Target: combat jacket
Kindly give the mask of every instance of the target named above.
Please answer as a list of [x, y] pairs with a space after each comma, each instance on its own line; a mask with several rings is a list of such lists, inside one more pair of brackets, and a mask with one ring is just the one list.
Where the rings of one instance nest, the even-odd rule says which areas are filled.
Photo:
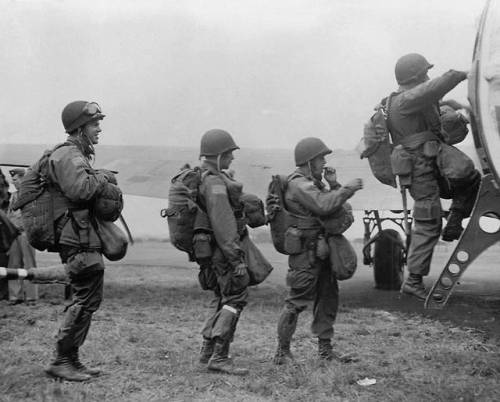
[[338, 187], [329, 190], [321, 181], [315, 180], [310, 177], [306, 176], [299, 169], [287, 177], [288, 184], [285, 196], [285, 202], [287, 210], [292, 213], [304, 216], [326, 217], [333, 214], [338, 211], [347, 200], [354, 194], [354, 190], [348, 187]]
[[92, 220], [91, 211], [93, 200], [103, 189], [108, 180], [103, 173], [93, 171], [88, 158], [82, 152], [77, 143], [70, 138], [67, 145], [58, 148], [50, 155], [48, 170], [49, 181], [54, 187], [54, 218], [56, 222], [67, 216], [71, 219], [65, 219], [63, 227], [59, 228], [61, 232], [59, 243], [63, 245], [75, 247], [81, 249], [97, 250], [101, 248], [101, 244]]
[[[429, 133], [434, 134], [435, 139], [441, 139], [441, 123], [438, 103], [441, 98], [467, 77], [466, 73], [454, 70], [450, 70], [441, 76], [431, 80], [427, 81], [409, 89], [401, 88], [390, 96], [388, 112], [389, 120], [389, 127], [394, 145], [402, 143], [408, 136], [419, 133]], [[429, 136], [426, 138], [430, 139], [433, 137]]]
[[[247, 232], [238, 221], [239, 219], [236, 202], [237, 198], [236, 194], [231, 194], [226, 181], [221, 176], [213, 167], [206, 163], [202, 164], [203, 175], [203, 179], [199, 189], [199, 200], [201, 205], [208, 215], [215, 240], [218, 246], [229, 263], [233, 268], [244, 261], [244, 253], [240, 244], [240, 238]], [[241, 186], [239, 186], [239, 192], [241, 192]]]

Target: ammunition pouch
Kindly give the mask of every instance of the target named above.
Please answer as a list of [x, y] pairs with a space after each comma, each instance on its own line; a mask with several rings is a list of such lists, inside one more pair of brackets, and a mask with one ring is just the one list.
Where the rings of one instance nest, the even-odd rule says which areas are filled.
[[400, 184], [404, 186], [409, 186], [411, 183], [411, 176], [413, 168], [413, 163], [412, 158], [408, 151], [401, 145], [397, 145], [393, 150], [391, 154], [391, 165], [393, 173], [398, 176], [400, 180]]

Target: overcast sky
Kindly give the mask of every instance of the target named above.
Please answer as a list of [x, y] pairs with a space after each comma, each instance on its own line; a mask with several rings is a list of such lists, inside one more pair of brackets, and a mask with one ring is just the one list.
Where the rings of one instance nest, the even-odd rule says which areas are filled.
[[[362, 128], [375, 104], [395, 88], [394, 65], [400, 55], [420, 51], [435, 66], [430, 75], [435, 76], [451, 68], [469, 70], [476, 30], [484, 0], [307, 0], [258, 0], [92, 1], [42, 0], [32, 1], [0, 0], [0, 92], [0, 141], [6, 143], [55, 143], [65, 138], [59, 114], [66, 103], [78, 99], [98, 101], [107, 116], [103, 123], [102, 144], [197, 145], [203, 132], [216, 126], [231, 131], [240, 147], [291, 147], [304, 136], [319, 136], [335, 148], [354, 148], [362, 134]], [[466, 101], [467, 85], [462, 83], [450, 96], [461, 101]]]

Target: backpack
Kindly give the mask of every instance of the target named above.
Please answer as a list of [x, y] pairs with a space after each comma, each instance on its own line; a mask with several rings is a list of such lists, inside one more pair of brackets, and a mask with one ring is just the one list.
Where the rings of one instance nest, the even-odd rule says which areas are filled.
[[367, 123], [365, 124], [362, 141], [364, 149], [360, 156], [362, 158], [368, 158], [369, 164], [373, 175], [382, 183], [397, 188], [396, 179], [391, 167], [390, 157], [393, 146], [390, 141], [390, 132], [387, 123], [388, 116], [387, 112], [390, 104], [390, 95], [378, 105], [375, 112]]
[[12, 207], [13, 210], [21, 209], [21, 213], [23, 222], [23, 226], [28, 238], [30, 244], [38, 250], [42, 251], [57, 252], [58, 248], [55, 231], [54, 218], [54, 199], [53, 192], [56, 191], [54, 185], [50, 181], [48, 177], [48, 164], [51, 154], [57, 149], [63, 146], [70, 145], [68, 142], [56, 145], [52, 150], [46, 150], [38, 161], [28, 169], [20, 184], [18, 199]]
[[[274, 247], [280, 254], [291, 255], [299, 250], [291, 251], [292, 247], [289, 245], [291, 232], [290, 228], [293, 228], [299, 238], [301, 237], [300, 232], [304, 230], [308, 231], [313, 230], [317, 230], [321, 228], [321, 224], [318, 219], [311, 217], [305, 217], [293, 214], [286, 210], [284, 199], [284, 195], [288, 184], [287, 176], [281, 175], [273, 175], [270, 183], [268, 187], [268, 194], [266, 198], [266, 209], [268, 216], [268, 222], [270, 225], [271, 235]], [[296, 248], [299, 249], [303, 246], [301, 245]], [[301, 241], [301, 239], [296, 240]]]
[[191, 168], [187, 163], [176, 176], [172, 178], [168, 196], [168, 209], [161, 209], [161, 216], [167, 219], [171, 244], [178, 249], [187, 253], [190, 261], [196, 261], [194, 249], [194, 238], [196, 230], [202, 229], [206, 232], [211, 232], [208, 217], [204, 211], [199, 207], [198, 202], [199, 187], [202, 181], [202, 172], [200, 167]]

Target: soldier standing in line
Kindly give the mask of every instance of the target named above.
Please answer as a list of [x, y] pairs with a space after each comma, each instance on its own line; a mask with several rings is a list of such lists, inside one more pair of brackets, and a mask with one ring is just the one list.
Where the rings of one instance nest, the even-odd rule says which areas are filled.
[[[415, 296], [423, 301], [427, 297], [422, 277], [428, 275], [434, 247], [438, 242], [442, 226], [442, 211], [440, 198], [453, 198], [446, 226], [442, 233], [442, 240], [449, 241], [458, 239], [463, 230], [462, 220], [470, 215], [477, 195], [481, 178], [480, 174], [474, 167], [472, 161], [459, 151], [447, 145], [443, 135], [439, 104], [442, 97], [467, 78], [467, 72], [451, 70], [432, 80], [428, 76], [428, 70], [433, 67], [421, 54], [411, 53], [400, 58], [395, 65], [395, 74], [399, 89], [390, 95], [387, 102], [388, 124], [394, 146], [393, 157], [404, 164], [409, 163], [410, 169], [403, 168], [402, 180], [409, 180], [409, 190], [414, 202], [413, 216], [414, 222], [407, 263], [409, 275], [402, 287], [402, 292]], [[454, 152], [444, 157], [448, 149]], [[459, 165], [460, 172], [452, 170]], [[458, 157], [463, 163], [454, 161]], [[398, 169], [397, 162], [393, 169]]]
[[[330, 259], [319, 259], [316, 253], [319, 236], [324, 234], [323, 228], [319, 228], [301, 231], [301, 248], [288, 257], [289, 269], [286, 280], [289, 290], [278, 324], [278, 346], [274, 359], [275, 364], [284, 364], [293, 359], [290, 348], [291, 340], [295, 331], [299, 314], [312, 304], [313, 310], [312, 334], [318, 338], [318, 350], [320, 359], [329, 360], [341, 357], [333, 352], [331, 340], [334, 332], [333, 328], [338, 308], [338, 286], [336, 278], [332, 274]], [[327, 218], [337, 212], [354, 193], [362, 188], [362, 179], [356, 179], [343, 186], [338, 183], [334, 169], [327, 169], [324, 175], [326, 155], [332, 152], [319, 138], [311, 137], [300, 140], [295, 148], [295, 162], [298, 169], [287, 177], [288, 183], [285, 198], [286, 209], [295, 216], [306, 218]], [[323, 177], [329, 183], [329, 190], [322, 181]]]
[[[200, 157], [204, 158], [201, 165], [202, 171], [202, 180], [199, 190], [199, 201], [202, 208], [207, 214], [215, 242], [213, 249], [211, 268], [215, 274], [217, 283], [214, 290], [215, 298], [212, 303], [213, 312], [207, 321], [202, 331], [204, 339], [200, 359], [200, 363], [208, 363], [208, 370], [230, 374], [241, 375], [246, 375], [248, 370], [234, 364], [228, 353], [241, 312], [247, 303], [249, 278], [244, 251], [241, 246], [241, 241], [248, 233], [245, 220], [239, 209], [238, 200], [242, 185], [227, 186], [231, 178], [222, 171], [228, 169], [233, 159], [233, 151], [239, 148], [229, 133], [219, 129], [208, 130], [202, 137], [201, 144]], [[233, 186], [239, 194], [233, 194]]]
[[62, 111], [62, 121], [68, 136], [66, 142], [56, 147], [49, 158], [48, 180], [54, 189], [53, 196], [55, 225], [58, 238], [59, 254], [66, 267], [72, 290], [72, 300], [65, 310], [65, 315], [57, 336], [56, 357], [46, 371], [51, 376], [72, 381], [84, 381], [100, 373], [100, 370], [84, 366], [79, 359], [79, 349], [84, 342], [90, 326], [93, 313], [99, 308], [103, 297], [103, 286], [104, 266], [101, 241], [96, 230], [93, 208], [96, 197], [106, 189], [109, 183], [117, 184], [111, 172], [94, 171], [89, 163], [95, 154], [94, 147], [98, 142], [101, 131], [100, 122], [105, 116], [96, 102], [75, 101], [68, 104]]
[[[10, 220], [19, 231], [19, 234], [12, 244], [9, 253], [8, 267], [15, 268], [23, 268], [27, 269], [36, 267], [36, 258], [35, 249], [31, 246], [23, 229], [22, 219], [20, 210], [14, 210], [9, 206], [7, 215]], [[27, 304], [34, 305], [38, 297], [38, 285], [31, 282], [20, 279], [8, 280], [9, 294], [9, 300], [10, 304], [15, 304], [22, 303], [25, 299]], [[16, 190], [19, 190], [19, 185], [20, 181], [25, 175], [25, 168], [16, 168], [10, 170], [11, 177]], [[18, 195], [18, 191], [15, 191], [11, 196], [10, 205], [12, 205], [17, 201]]]

